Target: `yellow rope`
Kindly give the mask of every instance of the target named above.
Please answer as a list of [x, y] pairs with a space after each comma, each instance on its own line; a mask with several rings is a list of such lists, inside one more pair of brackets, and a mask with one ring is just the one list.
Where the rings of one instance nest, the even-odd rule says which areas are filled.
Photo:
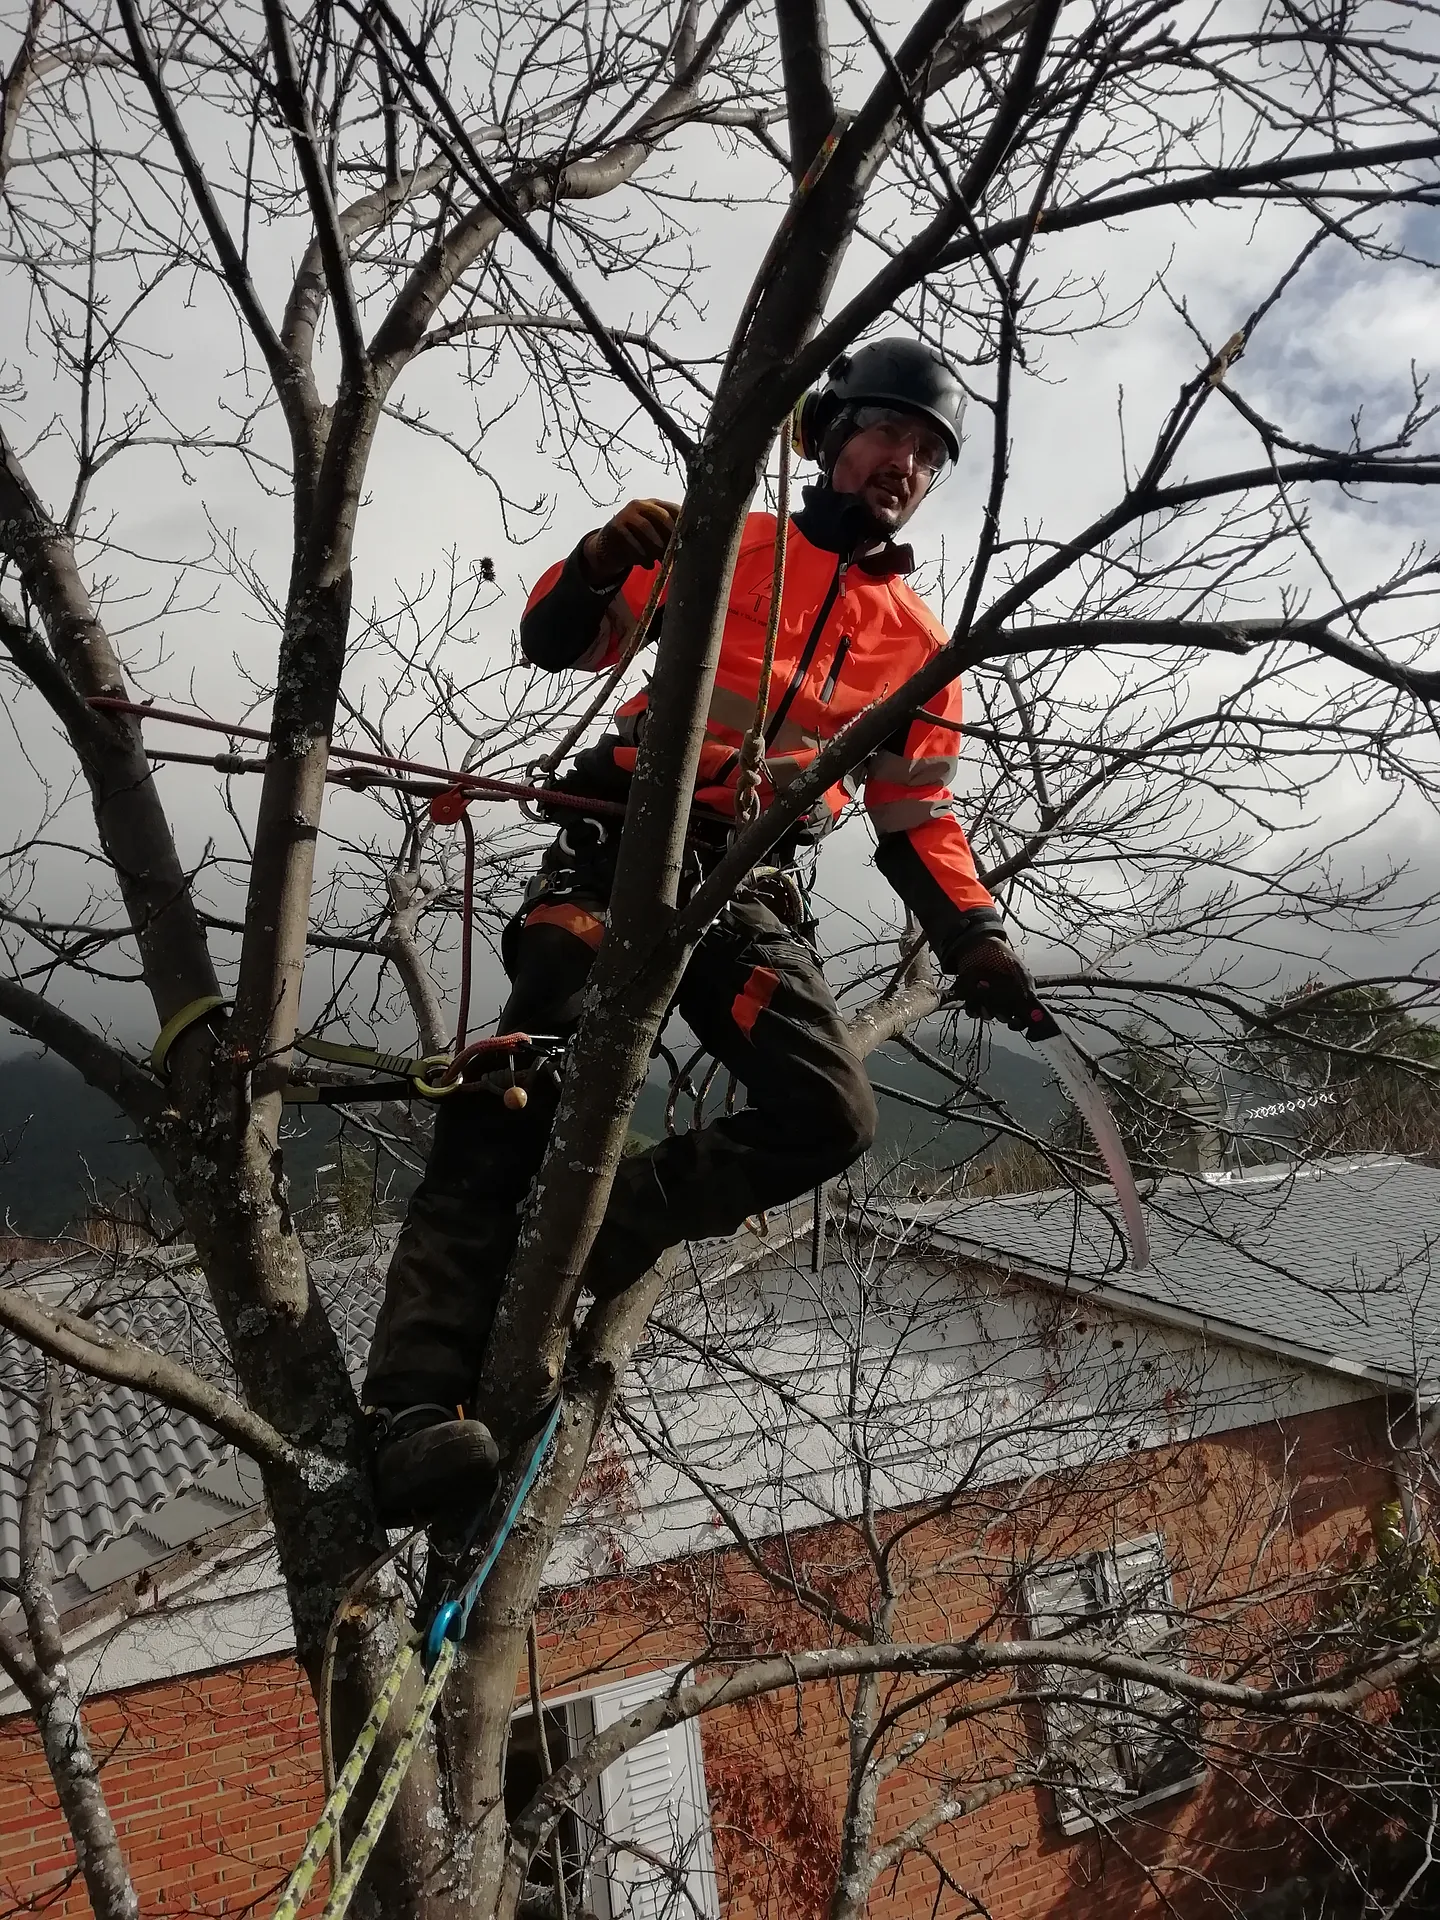
[[759, 816], [760, 808], [758, 793], [765, 746], [765, 728], [782, 605], [788, 528], [790, 463], [793, 433], [793, 416], [787, 416], [779, 435], [779, 468], [777, 484], [777, 519], [769, 615], [754, 717], [740, 749], [736, 786], [735, 815], [738, 824], [747, 825]]
[[161, 1078], [166, 1078], [168, 1056], [181, 1035], [192, 1025], [216, 1011], [231, 1004], [221, 994], [211, 994], [197, 998], [179, 1010], [165, 1023], [152, 1047], [150, 1058], [151, 1070]]
[[[295, 1920], [304, 1897], [356, 1788], [367, 1761], [414, 1658], [417, 1647], [412, 1639], [401, 1647], [363, 1725], [317, 1823], [311, 1833], [284, 1890], [271, 1920]], [[428, 1686], [421, 1702], [430, 1694]], [[431, 1708], [425, 1705], [426, 1719]]]
[[[344, 1870], [324, 1907], [321, 1920], [343, 1920], [411, 1763], [414, 1751], [435, 1707], [458, 1650], [458, 1641], [448, 1638], [443, 1643], [421, 1695], [401, 1737], [355, 1839]], [[277, 1913], [274, 1920], [290, 1920], [290, 1913]]]

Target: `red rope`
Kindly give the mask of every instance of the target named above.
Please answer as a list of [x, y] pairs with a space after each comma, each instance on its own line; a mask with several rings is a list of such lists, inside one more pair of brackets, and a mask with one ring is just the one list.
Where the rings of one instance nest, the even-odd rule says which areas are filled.
[[466, 1049], [471, 993], [474, 887], [476, 856], [476, 839], [473, 825], [467, 809], [459, 815], [465, 843], [462, 919], [461, 969], [455, 1052], [458, 1057]]
[[[466, 788], [478, 799], [530, 801], [586, 813], [624, 817], [624, 803], [584, 797], [551, 788], [501, 780], [469, 772], [359, 750], [330, 746], [329, 757], [435, 779]], [[269, 732], [112, 696], [91, 696], [87, 703], [91, 708], [164, 721], [238, 738], [267, 743], [272, 739]]]
[[558, 1047], [564, 1044], [557, 1036], [533, 1036], [521, 1031], [477, 1040], [458, 1050], [439, 1080], [439, 1085], [450, 1085], [463, 1076], [467, 1067], [488, 1055], [497, 1054], [512, 1060], [518, 1051], [536, 1044], [545, 1047]]

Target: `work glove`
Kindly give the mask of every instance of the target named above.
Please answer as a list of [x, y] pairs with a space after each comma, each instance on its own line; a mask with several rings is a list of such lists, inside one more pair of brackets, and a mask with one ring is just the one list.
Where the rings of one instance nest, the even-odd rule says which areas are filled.
[[634, 566], [651, 567], [660, 560], [670, 540], [679, 511], [679, 504], [657, 499], [641, 499], [629, 501], [605, 526], [587, 535], [581, 546], [582, 568], [591, 586], [619, 585]]
[[1034, 984], [1021, 959], [1003, 936], [989, 932], [970, 941], [951, 965], [952, 985], [948, 998], [960, 1001], [969, 1018], [1002, 1020], [1016, 1032], [1027, 1031], [1036, 996]]

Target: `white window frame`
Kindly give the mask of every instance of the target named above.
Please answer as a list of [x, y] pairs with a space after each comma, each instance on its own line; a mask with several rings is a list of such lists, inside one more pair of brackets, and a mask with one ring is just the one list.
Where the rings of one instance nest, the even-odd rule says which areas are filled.
[[[1140, 1768], [1124, 1735], [1125, 1706], [1144, 1709], [1159, 1692], [1135, 1682], [1114, 1681], [1073, 1668], [1036, 1669], [1034, 1684], [1095, 1700], [1093, 1709], [1074, 1699], [1040, 1704], [1046, 1744], [1044, 1781], [1051, 1794], [1057, 1824], [1066, 1835], [1074, 1835], [1127, 1818], [1155, 1804], [1193, 1789], [1206, 1777], [1203, 1757], [1188, 1772], [1143, 1792], [1134, 1785]], [[1031, 1638], [1066, 1638], [1065, 1621], [1071, 1632], [1118, 1615], [1116, 1641], [1128, 1651], [1142, 1653], [1173, 1638], [1176, 1622], [1171, 1574], [1163, 1536], [1157, 1532], [1116, 1543], [1109, 1548], [1036, 1567], [1024, 1581], [1027, 1624]], [[1065, 1781], [1054, 1761], [1066, 1738], [1081, 1734], [1093, 1714], [1093, 1750], [1099, 1762], [1090, 1781]], [[1087, 1604], [1061, 1607], [1065, 1587], [1088, 1596]], [[1126, 1613], [1126, 1594], [1138, 1590], [1149, 1603]], [[1105, 1719], [1112, 1717], [1119, 1723], [1113, 1737], [1105, 1738]], [[1139, 1568], [1139, 1578], [1127, 1585], [1125, 1567]], [[1188, 1744], [1184, 1731], [1177, 1729], [1172, 1742], [1182, 1747]], [[1178, 1721], [1188, 1710], [1178, 1702], [1174, 1710]]]
[[[597, 1835], [606, 1851], [603, 1865], [591, 1871], [583, 1893], [597, 1920], [721, 1920], [710, 1810], [698, 1718], [692, 1718], [639, 1743], [601, 1775], [595, 1787], [582, 1794], [574, 1810], [581, 1827]], [[606, 1683], [586, 1691], [544, 1697], [542, 1710], [562, 1714], [571, 1748], [668, 1690], [685, 1669], [673, 1667]], [[645, 1859], [646, 1851], [663, 1860], [684, 1856], [684, 1890], [662, 1887], [660, 1874]], [[512, 1722], [532, 1717], [530, 1702], [520, 1701], [512, 1714]], [[640, 1850], [627, 1855], [627, 1841]]]

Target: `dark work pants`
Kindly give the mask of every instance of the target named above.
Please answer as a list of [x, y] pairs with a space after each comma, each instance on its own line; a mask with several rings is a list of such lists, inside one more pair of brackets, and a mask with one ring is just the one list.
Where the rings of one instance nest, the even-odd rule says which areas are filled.
[[[873, 1094], [810, 947], [758, 901], [733, 903], [696, 946], [677, 997], [678, 1009], [697, 1037], [747, 1089], [748, 1106], [623, 1160], [584, 1277], [594, 1293], [607, 1298], [637, 1280], [665, 1249], [684, 1240], [729, 1236], [751, 1215], [792, 1199], [850, 1166], [872, 1144], [877, 1120]], [[533, 1176], [540, 1165], [558, 1101], [558, 1078], [543, 1065], [526, 1076], [528, 1104], [518, 1113], [504, 1107], [498, 1086], [468, 1088], [438, 1105], [433, 1150], [394, 1251], [369, 1361], [364, 1397], [370, 1405], [457, 1404], [471, 1399]], [[567, 1033], [577, 1020], [608, 891], [608, 873], [595, 872], [527, 908], [507, 956], [513, 981], [500, 1032]]]

